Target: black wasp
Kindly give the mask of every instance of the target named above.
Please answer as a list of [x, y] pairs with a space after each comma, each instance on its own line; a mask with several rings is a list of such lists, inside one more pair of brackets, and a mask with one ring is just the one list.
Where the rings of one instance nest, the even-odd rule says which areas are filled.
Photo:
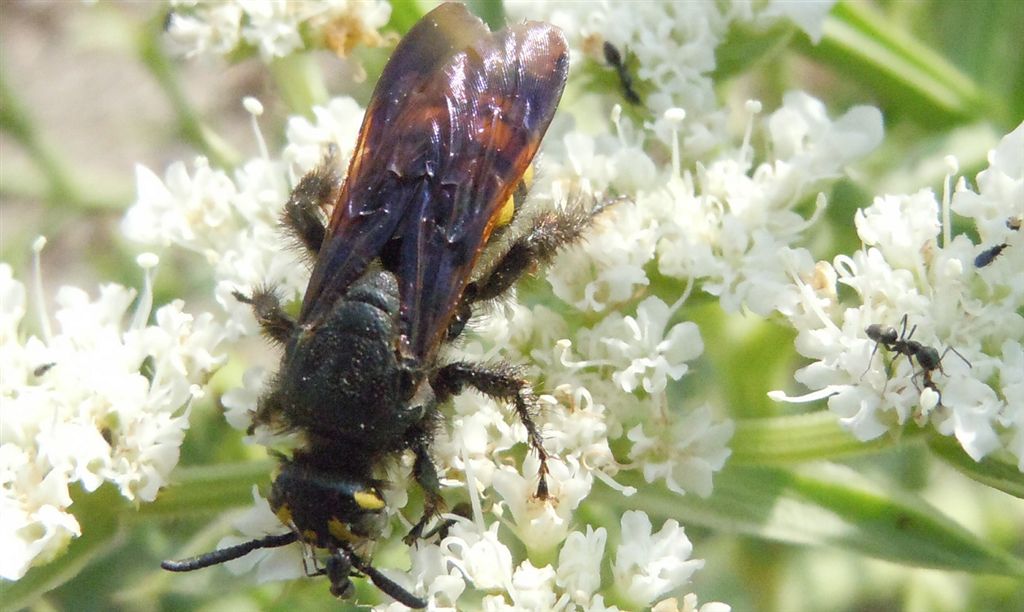
[[[271, 507], [289, 531], [182, 561], [164, 563], [165, 570], [188, 571], [235, 559], [254, 550], [300, 542], [318, 553], [311, 574], [328, 576], [334, 596], [350, 597], [354, 590], [350, 577], [364, 575], [385, 593], [409, 607], [424, 607], [427, 602], [384, 576], [369, 563], [373, 545], [381, 535], [387, 517], [380, 468], [403, 453], [414, 454], [413, 477], [425, 493], [424, 513], [405, 539], [413, 543], [443, 507], [438, 476], [430, 454], [441, 404], [468, 386], [513, 406], [541, 463], [537, 497], [547, 497], [546, 453], [532, 415], [537, 399], [515, 366], [440, 361], [439, 348], [460, 335], [477, 305], [502, 295], [521, 275], [553, 257], [558, 248], [579, 238], [594, 215], [581, 209], [537, 214], [504, 252], [481, 259], [481, 252], [498, 246], [491, 236], [508, 225], [518, 210], [513, 198], [554, 114], [567, 77], [568, 51], [562, 31], [544, 23], [526, 22], [492, 33], [460, 4], [450, 3], [431, 11], [406, 34], [385, 67], [369, 103], [345, 181], [339, 181], [333, 155], [299, 182], [284, 209], [283, 224], [316, 259], [297, 319], [286, 313], [272, 287], [235, 296], [250, 304], [266, 336], [285, 348], [278, 372], [259, 402], [253, 425], [302, 434], [303, 443], [281, 462], [268, 498]], [[477, 260], [495, 262], [481, 270]]]
[[914, 377], [921, 376], [924, 387], [933, 389], [938, 395], [939, 391], [932, 379], [932, 375], [936, 370], [945, 375], [942, 365], [942, 359], [951, 351], [957, 355], [970, 367], [970, 362], [951, 346], [946, 348], [941, 355], [938, 350], [933, 347], [923, 344], [912, 339], [917, 327], [915, 324], [907, 333], [908, 316], [906, 313], [901, 320], [901, 328], [899, 332], [894, 327], [877, 324], [871, 324], [864, 330], [867, 337], [876, 343], [869, 358], [869, 363], [864, 375], [870, 368], [871, 362], [880, 345], [889, 351], [897, 354], [906, 356], [911, 363], [916, 360], [921, 369]]

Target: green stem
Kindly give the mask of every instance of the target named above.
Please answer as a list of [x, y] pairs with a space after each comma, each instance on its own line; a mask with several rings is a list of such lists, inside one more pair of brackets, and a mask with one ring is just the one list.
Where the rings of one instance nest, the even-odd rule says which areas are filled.
[[138, 40], [138, 52], [143, 63], [150, 71], [164, 91], [177, 117], [178, 127], [183, 137], [206, 155], [214, 165], [223, 168], [231, 168], [238, 164], [240, 156], [227, 142], [201, 121], [199, 115], [190, 103], [181, 85], [174, 65], [162, 49], [160, 40], [162, 30], [159, 26], [159, 22], [155, 22], [144, 29]]
[[276, 59], [270, 63], [270, 70], [277, 84], [281, 95], [291, 112], [309, 117], [314, 105], [324, 104], [329, 98], [322, 74], [313, 54], [309, 53], [295, 53]]
[[70, 199], [76, 199], [73, 194], [77, 194], [68, 164], [61, 159], [58, 154], [44, 143], [29, 113], [9, 84], [4, 71], [0, 69], [0, 129], [9, 134], [22, 146], [42, 172], [47, 186], [46, 198], [55, 202]]

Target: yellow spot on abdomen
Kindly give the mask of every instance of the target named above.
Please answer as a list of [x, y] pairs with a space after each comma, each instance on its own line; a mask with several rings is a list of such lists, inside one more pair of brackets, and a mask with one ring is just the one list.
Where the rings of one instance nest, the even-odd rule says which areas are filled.
[[381, 509], [385, 506], [385, 502], [377, 495], [371, 491], [356, 491], [353, 495], [354, 500], [360, 508], [367, 510], [377, 510]]

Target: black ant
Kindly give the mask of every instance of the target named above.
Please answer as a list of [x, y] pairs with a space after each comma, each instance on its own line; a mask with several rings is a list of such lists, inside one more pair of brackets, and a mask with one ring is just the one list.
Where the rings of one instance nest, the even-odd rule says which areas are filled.
[[921, 376], [924, 388], [930, 388], [938, 394], [939, 390], [932, 379], [933, 372], [937, 370], [946, 376], [942, 363], [943, 358], [951, 351], [958, 356], [971, 368], [970, 362], [951, 345], [940, 355], [936, 348], [911, 340], [916, 330], [915, 324], [907, 334], [908, 315], [906, 313], [901, 320], [901, 329], [898, 334], [894, 327], [877, 324], [871, 324], [864, 330], [868, 338], [875, 341], [875, 346], [869, 358], [869, 364], [862, 377], [870, 368], [870, 364], [880, 344], [893, 353], [905, 355], [912, 363], [915, 358], [922, 371], [914, 374], [912, 379]]
[[630, 103], [634, 105], [640, 104], [641, 100], [633, 85], [633, 79], [622, 53], [611, 42], [605, 41], [603, 45], [603, 53], [607, 63], [614, 68], [619, 78], [625, 99]]
[[889, 351], [905, 355], [909, 358], [913, 358], [919, 352], [926, 347], [911, 339], [916, 330], [916, 324], [907, 335], [906, 330], [909, 316], [905, 314], [901, 320], [901, 330], [898, 334], [894, 327], [877, 324], [871, 324], [865, 330], [867, 337], [876, 342], [869, 359], [869, 363], [862, 377], [870, 370], [871, 363], [880, 345], [884, 346]]

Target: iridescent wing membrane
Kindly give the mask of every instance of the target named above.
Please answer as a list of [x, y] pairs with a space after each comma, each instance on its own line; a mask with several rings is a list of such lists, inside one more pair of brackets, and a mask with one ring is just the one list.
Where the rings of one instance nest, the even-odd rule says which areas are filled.
[[398, 278], [401, 304], [401, 356], [423, 363], [440, 343], [477, 258], [505, 204], [527, 169], [553, 116], [567, 76], [568, 54], [564, 37], [556, 27], [530, 21], [492, 33], [460, 4], [445, 4], [427, 15], [403, 38], [385, 68], [369, 104], [345, 183], [337, 202], [306, 293], [299, 323], [315, 326], [376, 257]]

